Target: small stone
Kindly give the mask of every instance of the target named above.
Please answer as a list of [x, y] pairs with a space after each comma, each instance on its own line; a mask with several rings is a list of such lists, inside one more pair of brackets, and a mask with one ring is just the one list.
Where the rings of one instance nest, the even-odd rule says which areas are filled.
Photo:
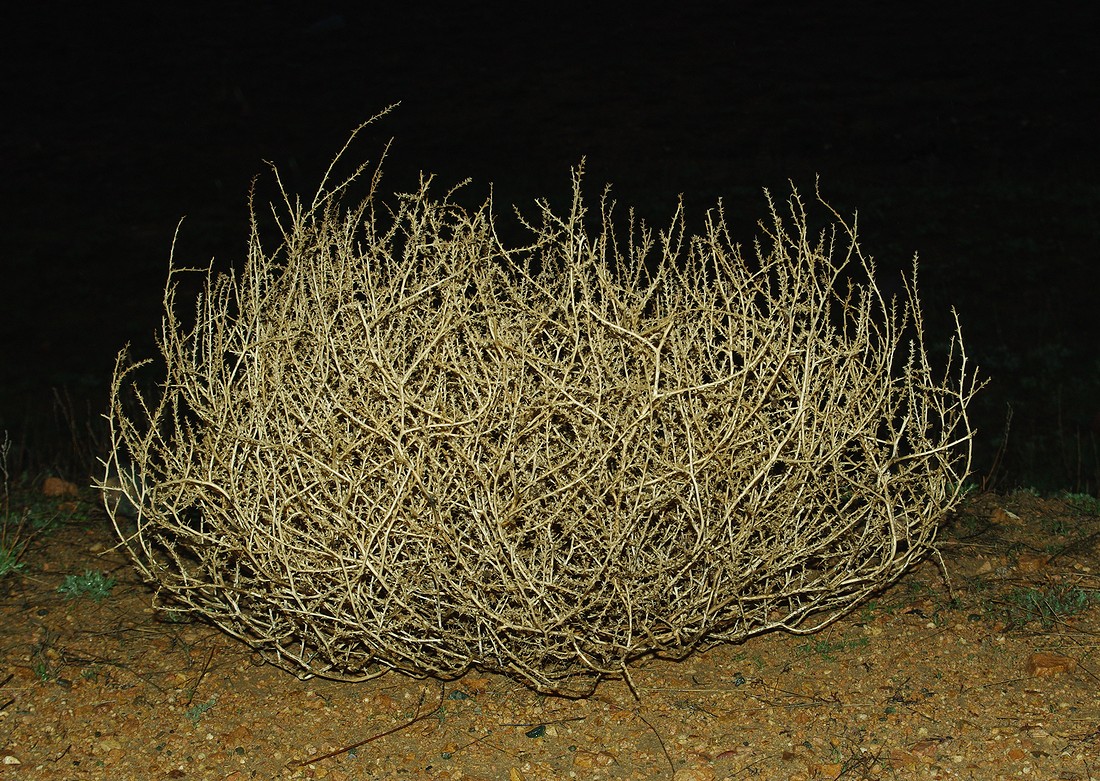
[[2, 760], [3, 765], [20, 765], [21, 763], [19, 759], [12, 755], [5, 755]]
[[49, 497], [74, 496], [79, 495], [79, 489], [75, 484], [57, 477], [50, 476], [45, 479], [42, 486], [42, 495]]
[[990, 514], [990, 520], [994, 523], [1000, 525], [1023, 525], [1023, 522], [1018, 515], [1003, 508], [997, 508]]
[[935, 756], [940, 745], [940, 741], [931, 739], [918, 741], [918, 742], [910, 746], [910, 751], [914, 754], [921, 756], [931, 757]]
[[224, 734], [222, 738], [225, 743], [232, 745], [243, 745], [251, 742], [253, 735], [250, 729], [246, 726], [242, 724], [232, 730]]
[[1077, 663], [1075, 659], [1058, 654], [1047, 652], [1038, 652], [1030, 655], [1026, 665], [1026, 669], [1029, 675], [1040, 677], [1052, 676], [1073, 671], [1076, 667]]
[[907, 751], [900, 749], [893, 749], [890, 753], [889, 760], [891, 765], [897, 767], [912, 765], [917, 761], [914, 755]]
[[466, 674], [460, 683], [469, 695], [476, 696], [485, 693], [488, 689], [490, 685], [490, 681], [488, 677], [482, 676], [478, 676], [471, 674]]
[[122, 746], [118, 739], [114, 737], [108, 737], [98, 742], [93, 751], [94, 754], [108, 753], [112, 751], [121, 750]]
[[1049, 562], [1050, 556], [1042, 554], [1025, 553], [1021, 553], [1018, 558], [1017, 563], [1017, 570], [1022, 573], [1035, 573], [1041, 571]]
[[578, 750], [573, 757], [573, 766], [581, 768], [605, 767], [615, 763], [615, 757], [611, 753], [604, 751], [594, 752], [583, 750]]

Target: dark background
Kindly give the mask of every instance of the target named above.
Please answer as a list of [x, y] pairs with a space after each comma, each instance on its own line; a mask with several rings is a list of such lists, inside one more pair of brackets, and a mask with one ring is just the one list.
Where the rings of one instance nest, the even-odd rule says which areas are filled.
[[[240, 267], [247, 243], [249, 182], [275, 161], [289, 190], [309, 195], [351, 129], [395, 100], [403, 105], [357, 140], [348, 163], [374, 158], [393, 136], [382, 192], [409, 191], [422, 171], [437, 174], [441, 192], [469, 176], [475, 180], [458, 200], [476, 208], [492, 184], [502, 222], [543, 195], [565, 208], [571, 168], [585, 155], [589, 197], [611, 181], [617, 199], [660, 227], [666, 225], [682, 192], [694, 230], [721, 196], [735, 237], [749, 245], [767, 211], [762, 187], [784, 200], [791, 180], [809, 198], [818, 174], [823, 195], [844, 215], [858, 209], [863, 249], [875, 257], [887, 285], [917, 254], [931, 352], [941, 353], [957, 306], [970, 354], [993, 382], [971, 408], [979, 432], [975, 478], [1001, 488], [1024, 485], [1044, 490], [1097, 491], [1100, 388], [1098, 315], [1100, 218], [1097, 21], [1085, 3], [1037, 4], [1009, 11], [1004, 3], [827, 3], [800, 1], [643, 10], [641, 4], [580, 9], [566, 4], [410, 6], [407, 11], [380, 10], [369, 3], [181, 3], [166, 11], [156, 4], [24, 5], [5, 22], [0, 253], [0, 424], [16, 441], [17, 468], [77, 474], [84, 467], [56, 416], [55, 388], [77, 419], [101, 413], [115, 353], [128, 340], [140, 355], [151, 350], [175, 225], [185, 215], [175, 252], [181, 265]], [[270, 177], [260, 178], [259, 199], [277, 197]]]

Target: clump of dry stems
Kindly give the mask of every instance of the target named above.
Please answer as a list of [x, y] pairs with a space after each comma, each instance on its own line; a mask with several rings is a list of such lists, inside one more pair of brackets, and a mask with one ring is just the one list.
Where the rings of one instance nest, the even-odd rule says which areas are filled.
[[105, 488], [138, 517], [113, 516], [123, 542], [163, 605], [201, 615], [290, 670], [349, 680], [368, 679], [390, 670], [449, 678], [476, 667], [505, 673], [541, 691], [577, 694], [645, 655], [678, 657], [713, 641], [739, 641], [768, 629], [813, 632], [898, 576], [933, 549], [938, 520], [957, 503], [970, 463], [967, 405], [977, 386], [958, 338], [942, 372], [928, 363], [915, 287], [900, 301], [884, 300], [851, 229], [837, 214], [833, 230], [811, 237], [803, 204], [794, 192], [785, 217], [769, 197], [772, 218], [750, 258], [730, 240], [720, 208], [709, 215], [703, 235], [686, 237], [680, 215], [658, 236], [631, 220], [627, 236], [616, 241], [609, 200], [600, 201], [601, 232], [589, 231], [578, 170], [569, 213], [556, 215], [543, 201], [527, 247], [507, 248], [496, 236], [490, 202], [473, 213], [422, 188], [380, 209], [376, 172], [367, 199], [354, 208], [340, 201], [349, 182], [321, 189], [307, 206], [283, 193], [280, 246], [265, 250], [255, 220], [247, 264], [240, 275], [208, 275], [193, 329], [177, 320], [173, 265], [159, 345], [165, 377], [158, 393], [140, 393], [129, 379], [138, 368], [121, 352], [114, 375]]

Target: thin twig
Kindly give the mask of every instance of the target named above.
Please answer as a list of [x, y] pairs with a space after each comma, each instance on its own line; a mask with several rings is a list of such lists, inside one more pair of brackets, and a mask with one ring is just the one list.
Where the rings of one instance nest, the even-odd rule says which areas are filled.
[[208, 672], [214, 651], [214, 647], [212, 645], [202, 668], [197, 678], [194, 683], [190, 688], [191, 693], [185, 705], [190, 706], [196, 695], [202, 681]]
[[445, 696], [445, 687], [441, 682], [440, 687], [440, 700], [436, 707], [429, 712], [421, 714], [420, 709], [424, 703], [425, 692], [421, 693], [413, 718], [401, 724], [360, 741], [326, 753], [311, 756], [304, 759], [289, 762], [287, 767], [300, 767], [337, 756], [351, 751], [386, 736], [393, 734], [434, 716], [443, 707]]
[[634, 714], [646, 724], [655, 736], [669, 765], [671, 773], [675, 776], [675, 766], [667, 750], [664, 742], [659, 733], [649, 721], [641, 714], [640, 709], [635, 709]]
[[575, 716], [573, 717], [568, 717], [552, 720], [547, 720], [535, 722], [515, 723], [502, 723], [498, 726], [504, 727], [519, 728], [532, 728], [542, 726], [547, 726], [587, 720], [588, 716]]

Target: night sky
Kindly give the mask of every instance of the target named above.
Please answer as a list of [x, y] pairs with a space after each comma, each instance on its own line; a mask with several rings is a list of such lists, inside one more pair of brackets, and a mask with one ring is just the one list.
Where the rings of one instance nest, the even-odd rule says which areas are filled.
[[987, 469], [1000, 445], [1006, 405], [1014, 405], [1013, 430], [999, 480], [1096, 491], [1097, 467], [1087, 454], [1100, 435], [1100, 332], [1097, 323], [1100, 198], [1098, 20], [1043, 4], [1009, 14], [1003, 4], [797, 3], [724, 3], [655, 12], [633, 4], [594, 10], [559, 4], [462, 5], [398, 4], [409, 10], [377, 11], [368, 3], [178, 4], [90, 4], [62, 11], [28, 3], [5, 21], [3, 100], [0, 350], [0, 427], [19, 431], [47, 412], [52, 387], [101, 406], [116, 351], [128, 340], [147, 353], [159, 322], [161, 294], [175, 227], [182, 218], [175, 259], [184, 266], [240, 267], [248, 235], [248, 187], [257, 174], [260, 202], [277, 197], [265, 160], [278, 164], [287, 188], [309, 196], [352, 128], [394, 101], [401, 107], [365, 132], [350, 151], [349, 164], [376, 158], [392, 137], [382, 193], [410, 190], [422, 171], [436, 174], [440, 193], [469, 176], [473, 181], [458, 199], [474, 209], [492, 190], [502, 221], [543, 195], [565, 208], [571, 167], [586, 157], [587, 192], [594, 200], [609, 181], [620, 204], [663, 226], [684, 194], [690, 228], [722, 197], [734, 236], [749, 245], [767, 212], [762, 187], [784, 199], [791, 181], [808, 197], [819, 175], [823, 195], [843, 214], [858, 209], [863, 246], [886, 274], [908, 267], [914, 252], [921, 257], [921, 285], [933, 350], [957, 306], [973, 357], [995, 381], [974, 413], [982, 430], [978, 468]]

